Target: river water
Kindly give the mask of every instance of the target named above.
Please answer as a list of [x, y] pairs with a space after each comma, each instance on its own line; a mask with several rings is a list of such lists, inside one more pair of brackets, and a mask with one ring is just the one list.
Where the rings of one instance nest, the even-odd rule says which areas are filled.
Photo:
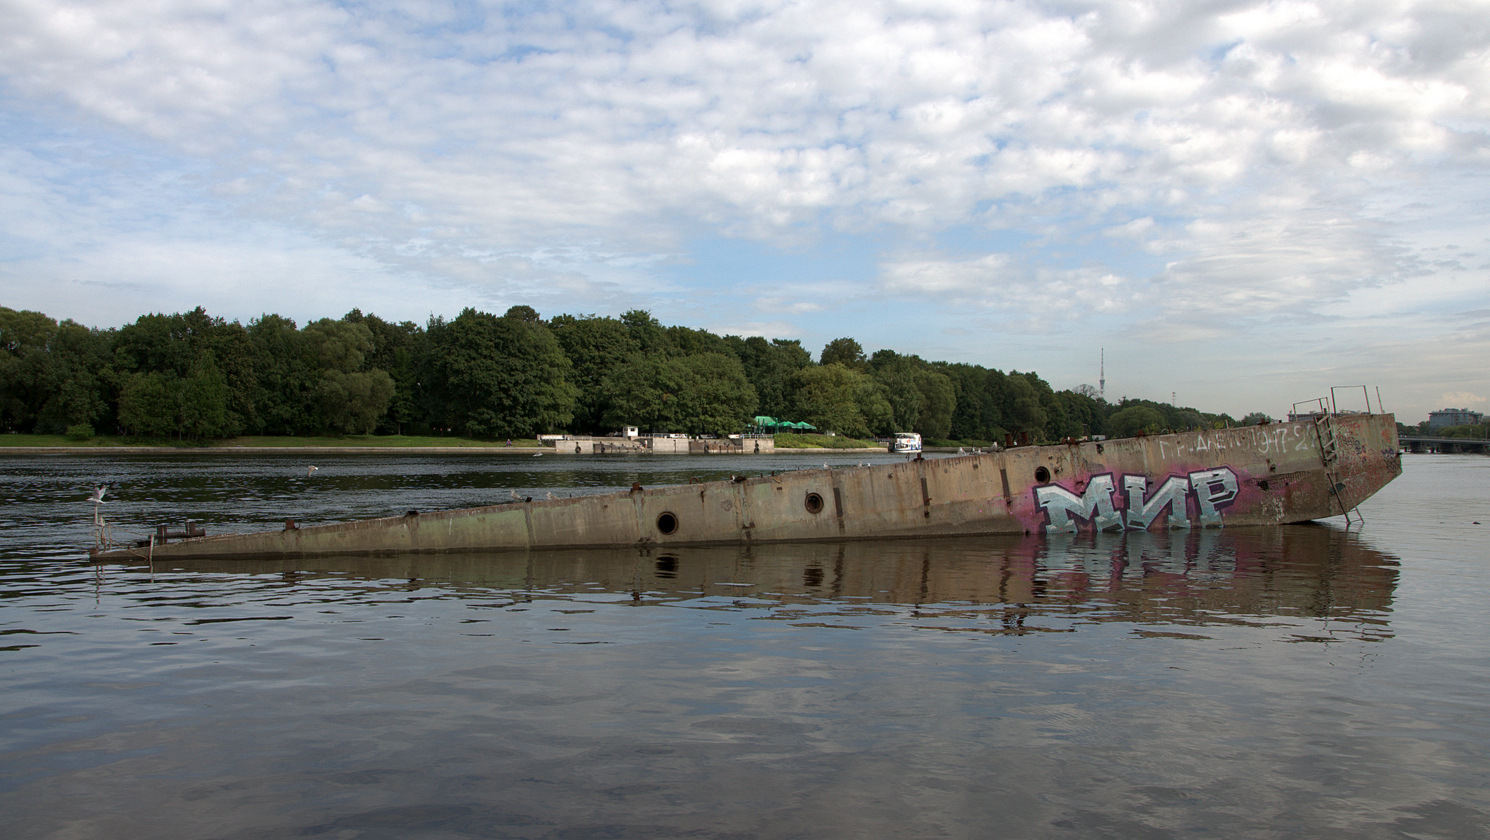
[[90, 565], [93, 483], [111, 485], [103, 512], [119, 537], [190, 517], [213, 532], [491, 503], [511, 496], [561, 495], [890, 458], [886, 455], [576, 457], [509, 455], [320, 455], [308, 477], [306, 455], [0, 456], [0, 838], [1189, 838], [1490, 838], [1490, 551], [1490, 457], [1408, 454], [1403, 476], [1362, 507], [1365, 523], [1032, 539], [986, 539], [696, 550], [576, 552], [183, 565]]

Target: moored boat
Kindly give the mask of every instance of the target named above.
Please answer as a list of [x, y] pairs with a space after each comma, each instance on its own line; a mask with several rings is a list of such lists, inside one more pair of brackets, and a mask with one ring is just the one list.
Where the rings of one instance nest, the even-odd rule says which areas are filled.
[[923, 448], [921, 434], [912, 432], [899, 432], [894, 435], [889, 445], [889, 451], [896, 453], [920, 453]]
[[320, 525], [287, 523], [283, 530], [221, 535], [167, 534], [145, 545], [93, 553], [99, 561], [137, 556], [184, 558], [271, 558], [374, 554], [786, 542], [1269, 525], [1345, 516], [1402, 472], [1396, 428], [1392, 414], [1319, 414], [1283, 423], [1102, 441], [1078, 441], [940, 458], [921, 457], [877, 465], [814, 469], [679, 486], [647, 488], [560, 499], [535, 500]]

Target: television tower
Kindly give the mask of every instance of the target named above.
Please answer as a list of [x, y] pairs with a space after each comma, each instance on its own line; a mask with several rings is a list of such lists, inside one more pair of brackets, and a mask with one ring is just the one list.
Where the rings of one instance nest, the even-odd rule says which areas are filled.
[[1099, 399], [1105, 399], [1105, 346], [1101, 351], [1099, 373]]

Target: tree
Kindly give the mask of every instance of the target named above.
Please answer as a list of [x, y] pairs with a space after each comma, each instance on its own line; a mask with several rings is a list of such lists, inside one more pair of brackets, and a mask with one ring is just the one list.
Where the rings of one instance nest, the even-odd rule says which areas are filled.
[[716, 352], [706, 352], [676, 359], [687, 371], [686, 386], [681, 399], [680, 417], [684, 431], [694, 434], [708, 433], [722, 436], [738, 431], [746, 426], [758, 402], [757, 394], [746, 378], [742, 365], [734, 356]]
[[1011, 430], [1015, 432], [1028, 433], [1038, 440], [1046, 437], [1046, 424], [1048, 415], [1041, 401], [1041, 394], [1029, 378], [1017, 372], [1011, 372], [1003, 377], [1001, 403], [1002, 414]]
[[612, 429], [631, 424], [652, 432], [682, 431], [681, 394], [687, 386], [687, 370], [678, 360], [651, 354], [637, 353], [608, 373], [601, 386], [606, 408], [601, 421]]
[[255, 430], [262, 434], [287, 435], [308, 433], [316, 429], [316, 419], [312, 403], [313, 392], [319, 380], [319, 371], [307, 338], [297, 327], [294, 321], [275, 314], [266, 314], [250, 322], [247, 333], [254, 352], [254, 367], [257, 401]]
[[1001, 408], [1002, 374], [976, 365], [956, 364], [941, 366], [953, 384], [955, 401], [951, 423], [950, 435], [953, 439], [972, 441], [999, 441], [1005, 433]]
[[868, 363], [861, 345], [854, 339], [846, 337], [832, 340], [825, 345], [820, 355], [820, 365], [827, 365], [837, 363], [854, 370], [862, 370], [868, 367]]
[[133, 373], [126, 376], [119, 396], [118, 417], [119, 423], [127, 433], [143, 437], [158, 438], [169, 437], [176, 429], [175, 401], [166, 374], [156, 371]]
[[742, 339], [736, 336], [729, 336], [724, 340], [732, 352], [740, 361], [747, 378], [757, 394], [758, 404], [751, 412], [780, 417], [789, 412], [792, 401], [795, 374], [800, 370], [812, 364], [811, 355], [798, 341], [777, 339], [769, 341], [759, 335]]
[[1055, 395], [1061, 403], [1065, 415], [1074, 427], [1073, 436], [1091, 436], [1105, 434], [1105, 426], [1102, 408], [1106, 405], [1096, 397], [1096, 389], [1089, 386], [1079, 386], [1074, 390], [1060, 391]]
[[431, 350], [429, 364], [431, 387], [440, 424], [465, 434], [480, 437], [526, 437], [568, 423], [573, 415], [577, 391], [569, 380], [570, 364], [553, 334], [543, 325], [515, 319], [500, 318], [468, 308], [449, 323], [433, 320], [428, 329]]
[[542, 323], [542, 319], [538, 312], [532, 307], [525, 305], [516, 305], [509, 308], [502, 317], [521, 321], [532, 324], [538, 324]]
[[893, 432], [893, 411], [882, 386], [866, 373], [851, 369], [839, 362], [801, 369], [797, 375], [794, 406], [797, 416], [824, 430], [831, 430], [857, 438]]
[[622, 314], [620, 320], [626, 327], [637, 347], [643, 352], [651, 353], [670, 354], [675, 352], [666, 333], [658, 321], [647, 310], [633, 309]]
[[183, 379], [178, 380], [171, 396], [178, 433], [190, 440], [202, 440], [225, 436], [228, 429], [228, 385], [209, 353], [197, 362]]
[[390, 323], [374, 315], [362, 316], [358, 310], [354, 310], [342, 319], [367, 326], [372, 339], [371, 349], [367, 353], [365, 363], [369, 371], [381, 370], [387, 373], [395, 387], [386, 410], [377, 420], [373, 431], [403, 435], [406, 426], [418, 423], [428, 413], [423, 404], [423, 390], [418, 374], [427, 350], [426, 336], [421, 327], [410, 321]]
[[83, 425], [98, 428], [107, 427], [112, 418], [117, 376], [112, 364], [112, 333], [88, 328], [67, 319], [57, 326], [40, 357], [37, 372], [38, 397], [43, 401], [36, 412], [36, 431], [59, 433], [72, 426]]
[[736, 357], [720, 353], [704, 353], [690, 356], [664, 357], [638, 353], [609, 373], [602, 386], [606, 396], [607, 412], [603, 419], [612, 428], [633, 424], [648, 430], [723, 435], [738, 431], [746, 425], [757, 398]]
[[1164, 418], [1157, 410], [1147, 405], [1135, 404], [1119, 410], [1107, 418], [1106, 425], [1111, 435], [1115, 437], [1132, 437], [1142, 434], [1152, 434], [1160, 432], [1164, 427]]
[[373, 432], [380, 418], [387, 413], [389, 403], [395, 392], [395, 382], [385, 370], [375, 370], [347, 372], [336, 370], [326, 371], [316, 389], [317, 402], [320, 407], [320, 415], [327, 428], [335, 432], [351, 434], [369, 434]]
[[564, 315], [554, 318], [551, 323], [551, 330], [571, 364], [571, 378], [577, 389], [577, 401], [573, 419], [577, 429], [597, 433], [606, 432], [605, 423], [611, 407], [602, 385], [607, 377], [641, 349], [633, 331], [623, 322], [615, 318], [591, 316], [577, 317]]
[[901, 356], [889, 350], [876, 351], [870, 362], [873, 377], [881, 385], [892, 409], [892, 423], [897, 431], [920, 431], [926, 437], [942, 439], [949, 437], [956, 403], [956, 390], [951, 378], [914, 356]]

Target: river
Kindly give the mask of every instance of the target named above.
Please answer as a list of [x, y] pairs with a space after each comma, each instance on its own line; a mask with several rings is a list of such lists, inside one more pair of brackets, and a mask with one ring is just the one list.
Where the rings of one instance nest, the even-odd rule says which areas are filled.
[[1490, 457], [1407, 454], [1404, 475], [1363, 506], [1364, 523], [1115, 535], [730, 548], [151, 565], [91, 565], [93, 483], [111, 486], [101, 511], [119, 537], [192, 518], [212, 533], [491, 503], [512, 496], [563, 495], [891, 458], [887, 455], [585, 457], [504, 455], [44, 455], [0, 457], [0, 838], [762, 838], [1490, 838], [1490, 659], [1485, 628], [1490, 595]]

